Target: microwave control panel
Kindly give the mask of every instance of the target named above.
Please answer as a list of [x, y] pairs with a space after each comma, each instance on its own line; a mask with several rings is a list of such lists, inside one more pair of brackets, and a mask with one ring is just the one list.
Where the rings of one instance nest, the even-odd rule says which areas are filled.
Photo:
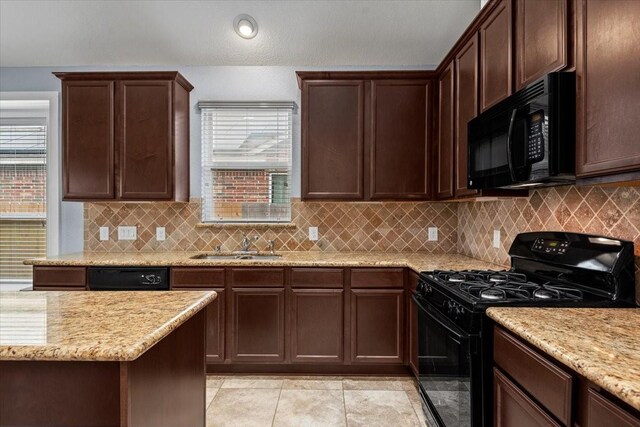
[[550, 254], [564, 254], [569, 246], [569, 241], [550, 240], [541, 238], [535, 240], [531, 251], [540, 252]]
[[545, 116], [544, 111], [537, 111], [529, 115], [528, 138], [528, 146], [527, 163], [532, 164], [541, 161], [545, 158], [545, 138], [546, 134], [545, 129]]

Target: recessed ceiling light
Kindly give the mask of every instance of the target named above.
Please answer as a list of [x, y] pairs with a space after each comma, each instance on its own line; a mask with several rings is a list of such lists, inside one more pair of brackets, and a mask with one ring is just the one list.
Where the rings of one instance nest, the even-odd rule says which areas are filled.
[[237, 34], [241, 37], [246, 39], [250, 39], [255, 37], [258, 31], [258, 27], [257, 23], [254, 18], [246, 14], [242, 14], [237, 16], [234, 20], [234, 28]]

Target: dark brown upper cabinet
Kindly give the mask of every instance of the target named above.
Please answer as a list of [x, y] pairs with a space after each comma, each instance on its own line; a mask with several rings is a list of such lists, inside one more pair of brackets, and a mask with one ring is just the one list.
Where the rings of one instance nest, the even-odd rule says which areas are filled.
[[455, 197], [473, 196], [478, 194], [478, 190], [471, 190], [467, 189], [468, 173], [468, 145], [467, 136], [468, 122], [477, 116], [478, 112], [478, 61], [479, 37], [477, 32], [462, 48], [455, 56], [455, 84], [456, 88], [455, 107]]
[[440, 199], [454, 198], [454, 174], [455, 170], [454, 159], [454, 104], [455, 100], [454, 96], [455, 88], [454, 71], [455, 67], [452, 61], [438, 79], [439, 89], [438, 94], [438, 140], [436, 146], [436, 156], [438, 163], [436, 183], [436, 199]]
[[90, 198], [111, 200], [115, 198], [114, 181], [115, 129], [114, 81], [65, 81], [63, 85], [62, 101], [63, 107], [62, 128], [63, 140], [63, 183], [65, 200]]
[[80, 201], [103, 200], [164, 200], [189, 201], [189, 92], [194, 88], [177, 72], [87, 72], [83, 73], [54, 73], [62, 82], [63, 199]]
[[318, 81], [303, 81], [302, 90], [302, 196], [306, 199], [339, 199], [358, 200], [364, 198], [363, 175], [364, 131], [364, 80], [340, 80]]
[[427, 127], [428, 119], [429, 80], [372, 80], [371, 85], [371, 106], [370, 171], [370, 199], [425, 199], [429, 197], [428, 162], [428, 131]]
[[588, 181], [608, 182], [640, 180], [640, 122], [637, 117], [640, 106], [640, 45], [637, 35], [638, 22], [640, 22], [640, 2], [635, 0], [617, 1], [589, 1], [577, 0], [577, 53], [576, 57], [577, 95], [576, 174], [578, 178], [593, 178]]
[[480, 112], [484, 111], [498, 102], [504, 99], [512, 93], [512, 11], [511, 0], [500, 0], [488, 17], [479, 26], [480, 42], [480, 73], [481, 77], [480, 102]]
[[567, 12], [568, 0], [517, 0], [515, 6], [515, 90], [519, 90], [547, 73], [560, 70], [566, 67], [568, 62], [568, 19]]
[[430, 80], [435, 76], [433, 72], [412, 71], [408, 72], [297, 72], [302, 94], [302, 199], [355, 200], [424, 200], [429, 198], [430, 190], [428, 153]]

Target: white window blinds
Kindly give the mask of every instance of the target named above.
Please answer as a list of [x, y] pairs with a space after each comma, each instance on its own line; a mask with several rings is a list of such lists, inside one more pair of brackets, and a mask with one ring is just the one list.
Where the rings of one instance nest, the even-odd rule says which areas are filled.
[[290, 186], [292, 163], [292, 117], [294, 104], [288, 102], [243, 103], [200, 102], [202, 133], [202, 222], [289, 222], [291, 218]]
[[23, 264], [23, 259], [46, 256], [46, 149], [47, 131], [45, 119], [33, 118], [1, 118], [0, 123], [0, 283], [13, 284], [30, 284], [32, 279], [32, 268]]

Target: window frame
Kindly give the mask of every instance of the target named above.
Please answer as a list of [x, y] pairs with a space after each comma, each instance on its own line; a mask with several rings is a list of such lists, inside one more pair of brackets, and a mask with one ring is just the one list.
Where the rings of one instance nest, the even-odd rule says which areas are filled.
[[61, 181], [61, 172], [60, 165], [61, 161], [59, 143], [59, 93], [55, 91], [0, 91], [0, 101], [34, 100], [39, 101], [48, 100], [49, 106], [45, 119], [47, 127], [46, 170], [47, 181], [46, 186], [46, 196], [47, 210], [46, 214], [47, 232], [46, 252], [47, 256], [55, 256], [60, 254], [60, 221], [61, 199], [60, 195]]
[[[289, 147], [287, 172], [272, 171], [268, 169], [261, 169], [268, 175], [268, 205], [273, 205], [273, 189], [272, 174], [288, 176], [289, 189], [288, 194], [288, 215], [278, 218], [257, 218], [237, 219], [216, 217], [208, 210], [213, 208], [214, 200], [207, 201], [206, 196], [207, 192], [211, 190], [209, 177], [214, 169], [210, 163], [205, 163], [207, 151], [212, 145], [203, 137], [204, 117], [201, 117], [201, 157], [200, 161], [201, 197], [201, 223], [213, 225], [220, 224], [235, 224], [239, 226], [257, 224], [286, 224], [291, 222], [292, 216], [292, 202], [291, 181], [293, 177], [293, 121], [293, 116], [296, 112], [296, 103], [287, 101], [258, 101], [254, 102], [204, 101], [199, 101], [197, 105], [201, 115], [203, 110], [224, 109], [234, 109], [243, 110], [252, 109], [281, 110], [286, 109], [290, 110], [288, 129], [289, 135]], [[257, 170], [254, 166], [236, 170], [240, 171]]]
[[[58, 256], [61, 251], [61, 243], [60, 239], [61, 229], [61, 199], [60, 195], [61, 181], [61, 160], [59, 142], [59, 92], [55, 91], [0, 91], [0, 103], [4, 101], [48, 101], [48, 108], [43, 116], [39, 116], [45, 119], [47, 131], [46, 138], [46, 242], [46, 256]], [[4, 111], [1, 116], [5, 119], [25, 117], [14, 112]], [[2, 290], [21, 289], [30, 283], [14, 285], [4, 284]]]

